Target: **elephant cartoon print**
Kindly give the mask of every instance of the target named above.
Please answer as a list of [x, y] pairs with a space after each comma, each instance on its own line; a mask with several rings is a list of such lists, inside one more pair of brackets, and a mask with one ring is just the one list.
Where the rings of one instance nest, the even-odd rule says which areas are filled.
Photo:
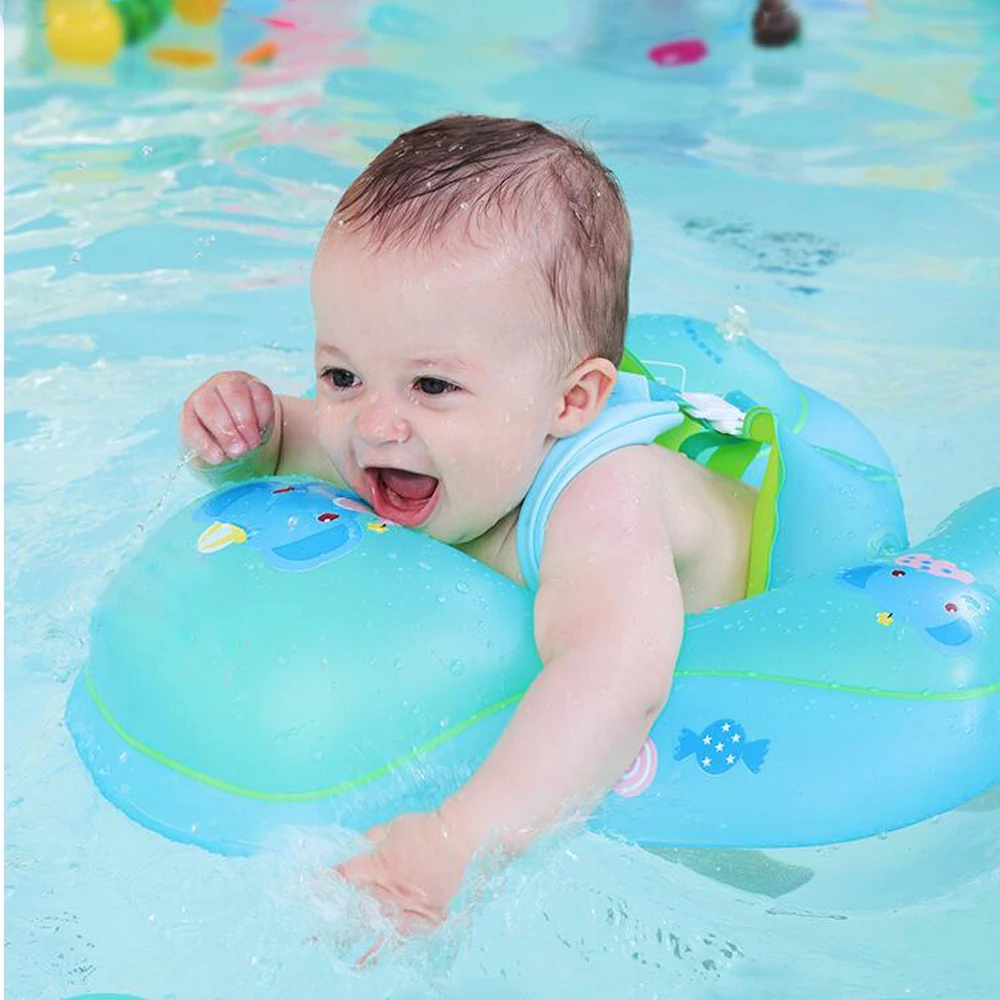
[[876, 622], [888, 628], [899, 622], [915, 629], [927, 643], [942, 653], [950, 655], [964, 654], [974, 648], [980, 638], [982, 621], [989, 609], [989, 600], [980, 588], [974, 585], [975, 576], [952, 563], [924, 553], [908, 553], [897, 557], [892, 563], [857, 567], [842, 571], [838, 577], [843, 583], [864, 591], [877, 605]]
[[257, 550], [270, 565], [285, 571], [306, 571], [345, 555], [360, 544], [366, 529], [377, 532], [386, 531], [390, 523], [377, 518], [372, 510], [355, 496], [324, 482], [267, 480], [242, 484], [212, 495], [195, 513], [195, 520], [209, 523], [197, 539], [198, 552], [212, 554], [234, 544], [246, 544]]

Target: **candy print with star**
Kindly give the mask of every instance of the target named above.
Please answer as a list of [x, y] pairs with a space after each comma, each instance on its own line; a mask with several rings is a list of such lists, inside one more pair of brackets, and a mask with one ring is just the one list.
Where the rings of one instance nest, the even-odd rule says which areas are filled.
[[709, 775], [720, 775], [729, 771], [741, 761], [754, 774], [758, 773], [763, 765], [770, 741], [766, 739], [747, 742], [744, 726], [732, 719], [723, 718], [711, 723], [699, 733], [687, 728], [681, 730], [673, 757], [678, 762], [694, 755], [700, 769]]

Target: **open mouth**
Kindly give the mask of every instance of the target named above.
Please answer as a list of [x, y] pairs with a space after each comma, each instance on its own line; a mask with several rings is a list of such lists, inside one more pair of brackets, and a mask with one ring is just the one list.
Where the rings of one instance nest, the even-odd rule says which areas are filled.
[[370, 467], [365, 470], [371, 488], [373, 505], [378, 515], [407, 527], [414, 527], [426, 522], [437, 503], [439, 492], [439, 480], [432, 476], [389, 467]]

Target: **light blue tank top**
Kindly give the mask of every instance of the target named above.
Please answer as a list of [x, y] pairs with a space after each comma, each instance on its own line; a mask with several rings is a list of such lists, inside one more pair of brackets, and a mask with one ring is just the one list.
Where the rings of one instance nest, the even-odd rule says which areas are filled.
[[681, 404], [684, 400], [677, 391], [658, 384], [640, 375], [621, 372], [603, 410], [590, 424], [572, 436], [558, 440], [545, 457], [523, 502], [517, 526], [517, 552], [521, 573], [527, 587], [533, 590], [539, 586], [539, 570], [546, 526], [552, 510], [561, 492], [584, 469], [608, 453], [627, 446], [650, 443], [659, 436], [682, 422]]

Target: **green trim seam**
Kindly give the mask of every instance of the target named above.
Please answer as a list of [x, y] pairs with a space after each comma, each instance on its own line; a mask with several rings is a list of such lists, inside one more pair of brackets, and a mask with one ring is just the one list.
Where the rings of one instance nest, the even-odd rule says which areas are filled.
[[1000, 694], [1000, 681], [960, 691], [907, 691], [822, 681], [753, 672], [717, 670], [684, 670], [675, 672], [675, 676], [734, 679], [785, 684], [789, 686], [812, 688], [838, 693], [858, 694], [887, 699], [934, 702], [948, 702], [968, 700]]
[[188, 766], [142, 743], [121, 726], [98, 695], [87, 668], [84, 672], [84, 679], [89, 692], [102, 717], [128, 745], [161, 764], [185, 776], [220, 790], [255, 800], [275, 802], [304, 802], [332, 798], [388, 775], [487, 718], [520, 701], [525, 692], [511, 696], [483, 709], [439, 734], [427, 742], [359, 777], [325, 788], [301, 792], [266, 792], [237, 785], [211, 776]]
[[862, 461], [837, 450], [813, 444], [809, 446], [816, 451], [841, 463], [866, 476], [875, 482], [896, 482], [896, 476], [891, 472], [874, 465]]
[[[357, 788], [388, 775], [487, 718], [517, 703], [525, 695], [524, 691], [488, 706], [418, 747], [363, 775], [327, 788], [303, 792], [267, 792], [251, 789], [218, 779], [183, 764], [144, 744], [125, 730], [102, 702], [91, 679], [88, 666], [83, 675], [88, 690], [100, 714], [122, 740], [134, 749], [172, 770], [208, 786], [249, 799], [271, 802], [305, 802], [331, 798]], [[834, 683], [777, 675], [729, 670], [675, 670], [674, 677], [720, 678], [783, 684], [829, 691], [838, 694], [859, 694], [890, 699], [932, 702], [949, 702], [967, 700], [1000, 694], [1000, 682], [960, 691], [947, 692], [903, 691]]]

